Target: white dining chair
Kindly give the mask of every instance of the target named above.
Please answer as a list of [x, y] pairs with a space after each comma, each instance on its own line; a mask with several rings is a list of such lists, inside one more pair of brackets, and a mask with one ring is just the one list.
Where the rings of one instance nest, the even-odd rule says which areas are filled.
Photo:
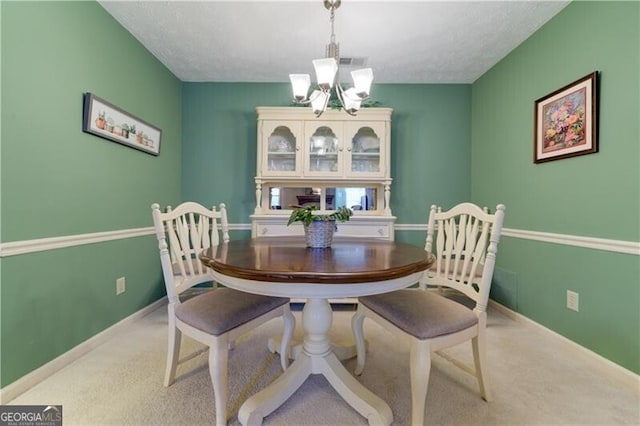
[[[433, 267], [426, 271], [417, 289], [406, 289], [383, 294], [360, 297], [357, 311], [351, 321], [356, 342], [357, 356], [356, 375], [361, 375], [365, 361], [365, 345], [363, 325], [365, 317], [372, 319], [395, 334], [408, 338], [410, 345], [410, 381], [412, 400], [412, 425], [424, 425], [425, 405], [431, 366], [431, 352], [471, 340], [475, 367], [474, 373], [477, 379], [482, 397], [489, 402], [491, 396], [486, 377], [486, 310], [495, 263], [496, 255], [504, 218], [505, 206], [500, 204], [496, 208], [495, 213], [491, 214], [471, 203], [462, 203], [445, 212], [432, 205], [429, 216], [425, 250], [433, 253], [436, 259]], [[471, 308], [450, 298], [452, 292], [463, 296], [472, 302]]]
[[284, 322], [283, 335], [279, 349], [282, 369], [287, 369], [289, 348], [295, 324], [295, 320], [290, 310], [289, 299], [251, 294], [221, 287], [193, 293], [187, 298], [188, 290], [203, 283], [214, 283], [214, 277], [208, 268], [203, 265], [198, 256], [202, 251], [229, 241], [229, 229], [225, 204], [220, 204], [219, 208], [208, 209], [196, 202], [185, 202], [173, 209], [169, 208], [163, 213], [157, 203], [152, 204], [152, 212], [168, 299], [168, 347], [164, 386], [170, 386], [174, 381], [180, 353], [181, 339], [183, 333], [209, 347], [209, 369], [215, 396], [216, 425], [227, 424], [227, 386], [228, 350], [237, 337], [274, 318], [282, 317]]

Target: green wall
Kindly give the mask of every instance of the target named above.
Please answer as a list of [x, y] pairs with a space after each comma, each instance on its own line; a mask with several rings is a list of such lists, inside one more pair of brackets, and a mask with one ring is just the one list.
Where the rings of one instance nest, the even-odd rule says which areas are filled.
[[[290, 101], [289, 84], [181, 83], [95, 2], [0, 2], [1, 38], [0, 243], [151, 226], [150, 203], [171, 204], [190, 199], [209, 205], [223, 201], [229, 205], [231, 224], [248, 224], [253, 209], [256, 142], [256, 105], [287, 106]], [[640, 240], [639, 51], [639, 4], [634, 2], [574, 2], [472, 85], [373, 85], [372, 99], [394, 109], [392, 128], [392, 209], [400, 224], [425, 224], [428, 206], [434, 203], [447, 207], [469, 199], [481, 205], [507, 204], [506, 228], [633, 241]], [[146, 236], [0, 258], [0, 386], [5, 386], [165, 295], [154, 238]], [[640, 372], [639, 256], [537, 242], [505, 236], [500, 245], [492, 298], [633, 371]], [[537, 165], [532, 162], [533, 101], [593, 70], [600, 70], [600, 153]], [[161, 154], [157, 157], [81, 132], [82, 94], [88, 90], [163, 129]], [[424, 231], [396, 231], [396, 240], [423, 245]], [[565, 309], [566, 289], [580, 292], [580, 313]], [[128, 291], [115, 297], [115, 280], [125, 275]], [[237, 230], [232, 238], [248, 238], [248, 231]], [[616, 209], [613, 217], [605, 217], [604, 209]]]
[[[448, 206], [470, 199], [470, 85], [373, 85], [372, 99], [394, 110], [392, 117], [391, 174], [393, 178], [391, 206], [398, 224], [425, 223], [429, 205], [433, 203]], [[255, 205], [255, 184], [257, 130], [255, 106], [290, 106], [290, 88], [288, 84], [208, 83], [183, 83], [183, 178], [182, 195], [184, 200], [194, 200], [209, 205], [224, 201], [229, 208], [230, 222], [248, 224]], [[409, 233], [401, 232], [398, 238], [411, 240]], [[421, 236], [416, 240], [418, 245], [424, 244]]]
[[[180, 200], [181, 138], [181, 83], [126, 31], [97, 2], [1, 2], [1, 7], [1, 191], [2, 197], [0, 229], [2, 243], [44, 238], [148, 227], [152, 226], [150, 204], [155, 201], [166, 205]], [[1, 386], [5, 386], [163, 296], [164, 290], [154, 236], [133, 238], [5, 257], [0, 260]], [[163, 130], [160, 156], [155, 156], [82, 132], [82, 101], [84, 92], [92, 92]], [[115, 297], [115, 279], [126, 276], [127, 292]]]
[[[471, 193], [474, 203], [491, 205], [501, 202], [507, 206], [505, 228], [638, 242], [640, 238], [640, 77], [640, 4], [636, 2], [573, 2], [472, 85], [472, 125]], [[528, 317], [636, 373], [640, 373], [640, 256], [504, 237], [497, 259], [498, 270], [491, 297]], [[533, 101], [595, 70], [599, 70], [599, 153], [538, 164], [533, 164]], [[579, 292], [580, 312], [574, 312], [566, 308], [566, 290]]]

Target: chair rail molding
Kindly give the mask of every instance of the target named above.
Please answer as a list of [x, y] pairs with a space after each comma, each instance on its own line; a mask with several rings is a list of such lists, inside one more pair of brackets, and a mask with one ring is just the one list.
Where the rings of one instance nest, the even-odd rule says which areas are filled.
[[154, 233], [154, 227], [147, 227], [143, 228], [139, 228], [72, 235], [58, 237], [54, 237], [17, 241], [0, 244], [0, 257], [6, 257], [43, 251], [89, 244], [150, 235]]
[[[573, 235], [524, 230], [507, 228], [503, 228], [502, 235], [509, 237], [546, 242], [550, 243], [608, 251], [636, 255], [640, 255], [640, 242], [599, 238]], [[427, 229], [427, 224], [395, 224], [395, 231], [422, 231], [426, 233]]]
[[543, 232], [512, 229], [504, 228], [503, 235], [516, 238], [526, 239], [546, 242], [573, 246], [636, 255], [640, 255], [640, 242], [599, 238], [564, 234], [549, 233]]
[[[82, 245], [143, 236], [155, 234], [153, 227], [129, 229], [55, 237], [0, 243], [0, 258], [37, 252]], [[594, 249], [640, 256], [640, 242], [599, 238], [573, 235], [503, 228], [502, 234], [503, 236]], [[426, 232], [427, 224], [394, 224], [395, 231], [415, 231]], [[245, 231], [253, 229], [251, 224], [230, 224], [229, 229], [233, 231]]]

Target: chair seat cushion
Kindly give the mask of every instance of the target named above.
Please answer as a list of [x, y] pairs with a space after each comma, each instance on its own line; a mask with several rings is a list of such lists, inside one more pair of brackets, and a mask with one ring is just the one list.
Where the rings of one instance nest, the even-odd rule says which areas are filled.
[[406, 289], [378, 295], [359, 297], [359, 302], [407, 333], [421, 340], [451, 334], [465, 329], [477, 324], [478, 318], [474, 312], [461, 304], [430, 291]]
[[228, 331], [254, 319], [272, 310], [289, 302], [288, 298], [273, 297], [251, 294], [227, 288], [219, 288], [194, 297], [176, 306], [175, 314], [178, 319], [187, 324], [211, 335], [218, 336]]

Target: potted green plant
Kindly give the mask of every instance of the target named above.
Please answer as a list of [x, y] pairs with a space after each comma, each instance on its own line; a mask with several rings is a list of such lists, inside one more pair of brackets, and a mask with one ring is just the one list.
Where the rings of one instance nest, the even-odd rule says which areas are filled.
[[112, 117], [108, 117], [106, 120], [105, 130], [111, 133], [113, 132], [114, 126], [114, 121]]
[[307, 206], [292, 205], [294, 209], [289, 218], [287, 225], [297, 222], [302, 222], [304, 229], [307, 247], [318, 248], [326, 248], [331, 246], [333, 234], [337, 228], [336, 222], [343, 222], [348, 221], [353, 214], [353, 211], [344, 205], [331, 213], [321, 214], [314, 213], [319, 209], [316, 205], [311, 204]]

